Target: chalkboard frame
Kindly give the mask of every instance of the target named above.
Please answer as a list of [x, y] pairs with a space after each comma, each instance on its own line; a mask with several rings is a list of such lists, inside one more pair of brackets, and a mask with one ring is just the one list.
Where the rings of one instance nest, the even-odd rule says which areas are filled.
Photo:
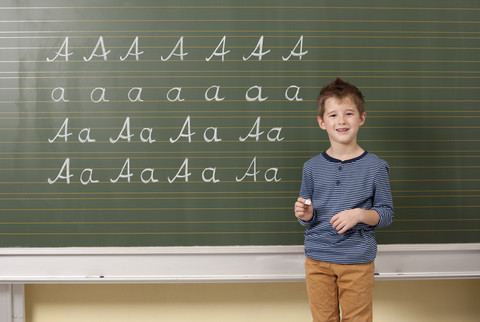
[[[181, 247], [111, 248], [42, 248], [0, 249], [0, 284], [61, 283], [187, 283], [210, 282], [299, 282], [304, 280], [304, 255], [302, 246], [251, 246], [229, 247]], [[480, 244], [432, 244], [380, 245], [376, 262], [376, 280], [440, 279], [480, 278]]]

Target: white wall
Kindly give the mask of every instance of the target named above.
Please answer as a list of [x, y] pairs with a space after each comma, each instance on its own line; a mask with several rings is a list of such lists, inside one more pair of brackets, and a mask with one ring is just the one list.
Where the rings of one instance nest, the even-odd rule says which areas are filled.
[[[311, 321], [304, 283], [235, 283], [231, 284], [82, 284], [67, 285], [35, 284], [26, 286], [26, 322], [131, 322], [157, 322], [161, 321], [174, 322], [213, 322], [217, 321], [226, 322], [270, 322], [296, 322]], [[480, 279], [472, 280], [380, 281], [376, 283], [374, 294], [374, 322], [445, 322], [460, 321], [464, 322], [477, 321], [480, 314], [478, 299], [480, 288]]]

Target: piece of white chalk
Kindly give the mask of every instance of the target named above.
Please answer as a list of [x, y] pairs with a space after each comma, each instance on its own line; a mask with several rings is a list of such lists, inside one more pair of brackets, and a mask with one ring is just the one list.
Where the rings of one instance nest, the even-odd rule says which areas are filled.
[[310, 199], [308, 200], [307, 200], [303, 203], [306, 205], [311, 205], [312, 203]]

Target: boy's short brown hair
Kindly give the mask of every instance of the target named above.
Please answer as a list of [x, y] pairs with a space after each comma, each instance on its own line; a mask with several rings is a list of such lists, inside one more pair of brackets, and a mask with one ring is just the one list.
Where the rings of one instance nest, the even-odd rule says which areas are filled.
[[331, 82], [323, 87], [320, 92], [318, 99], [318, 114], [322, 119], [325, 109], [325, 103], [328, 98], [334, 97], [340, 100], [349, 97], [352, 99], [356, 106], [361, 116], [365, 111], [364, 105], [365, 103], [363, 95], [357, 87], [337, 77]]

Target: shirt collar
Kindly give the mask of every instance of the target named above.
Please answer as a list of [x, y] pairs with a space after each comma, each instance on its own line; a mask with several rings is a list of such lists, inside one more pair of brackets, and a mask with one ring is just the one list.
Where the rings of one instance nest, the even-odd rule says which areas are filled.
[[351, 163], [361, 159], [369, 153], [366, 151], [359, 156], [352, 159], [350, 159], [343, 161], [340, 160], [332, 157], [327, 154], [325, 150], [323, 153], [322, 151], [322, 156], [327, 160], [331, 162], [340, 163]]

